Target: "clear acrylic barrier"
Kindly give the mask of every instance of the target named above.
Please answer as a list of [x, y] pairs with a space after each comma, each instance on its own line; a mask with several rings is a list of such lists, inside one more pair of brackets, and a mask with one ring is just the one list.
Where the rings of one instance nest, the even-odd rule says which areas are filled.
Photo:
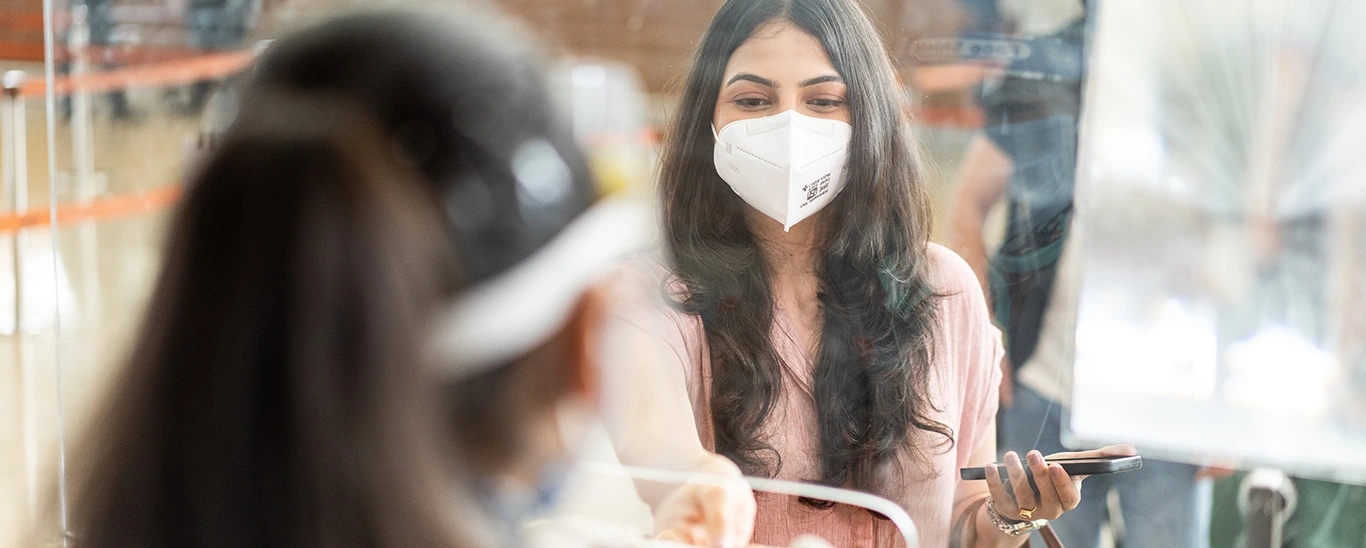
[[33, 541], [62, 545], [68, 470], [80, 464], [70, 450], [88, 423], [93, 405], [123, 362], [126, 342], [138, 325], [145, 297], [156, 276], [166, 213], [179, 197], [185, 161], [200, 139], [201, 115], [209, 111], [222, 81], [245, 67], [250, 58], [248, 34], [257, 21], [256, 2], [225, 2], [217, 6], [172, 2], [38, 0], [10, 3], [2, 32], [24, 46], [5, 49], [6, 67], [23, 70], [6, 75], [4, 150], [5, 194], [0, 211], [0, 239], [9, 242], [0, 263], [0, 337], [4, 338], [6, 373], [0, 388], [7, 412], [0, 414], [0, 483], [7, 487], [0, 496], [0, 546], [38, 526]]
[[1366, 10], [1357, 2], [1259, 0], [1255, 2], [1161, 2], [1112, 2], [1102, 6], [1091, 71], [1079, 169], [1077, 206], [1085, 252], [1076, 329], [1073, 433], [1082, 440], [1120, 440], [1189, 458], [1212, 457], [1276, 466], [1302, 475], [1366, 482], [1366, 327], [1361, 312], [1366, 303], [1366, 179], [1359, 152], [1366, 130], [1366, 75], [1357, 52], [1366, 51]]

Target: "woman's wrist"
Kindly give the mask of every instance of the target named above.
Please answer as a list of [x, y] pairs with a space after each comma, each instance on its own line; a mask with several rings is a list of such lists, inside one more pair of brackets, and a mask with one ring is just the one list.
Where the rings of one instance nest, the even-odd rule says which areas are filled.
[[1025, 534], [1013, 535], [1002, 529], [992, 517], [992, 512], [989, 507], [993, 504], [988, 497], [987, 503], [978, 506], [974, 520], [976, 527], [975, 543], [972, 544], [973, 548], [982, 548], [991, 547], [1008, 548], [1021, 546], [1027, 544], [1029, 535]]
[[984, 506], [990, 519], [1001, 531], [1013, 536], [1017, 536], [1026, 535], [1033, 531], [1041, 528], [1047, 524], [1048, 520], [1043, 519], [1025, 520], [1019, 520], [1001, 515], [996, 509], [993, 501], [989, 498]]

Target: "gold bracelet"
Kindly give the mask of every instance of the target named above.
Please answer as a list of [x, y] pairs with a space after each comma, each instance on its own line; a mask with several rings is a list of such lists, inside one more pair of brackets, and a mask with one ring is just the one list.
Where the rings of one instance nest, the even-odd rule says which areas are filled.
[[1001, 516], [994, 507], [994, 501], [988, 498], [986, 506], [988, 514], [993, 523], [1002, 531], [1012, 536], [1020, 536], [1041, 528], [1048, 524], [1048, 520], [1040, 519], [1029, 521], [1021, 521], [1009, 520]]

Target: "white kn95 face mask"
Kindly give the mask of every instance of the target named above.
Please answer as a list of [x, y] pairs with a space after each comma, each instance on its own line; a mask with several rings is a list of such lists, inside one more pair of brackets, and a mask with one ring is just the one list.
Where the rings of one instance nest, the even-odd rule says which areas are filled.
[[783, 224], [785, 231], [818, 211], [830, 202], [844, 186], [844, 172], [853, 126], [842, 121], [809, 117], [790, 110], [773, 116], [737, 121], [728, 124], [715, 134], [714, 163], [721, 178], [750, 206]]

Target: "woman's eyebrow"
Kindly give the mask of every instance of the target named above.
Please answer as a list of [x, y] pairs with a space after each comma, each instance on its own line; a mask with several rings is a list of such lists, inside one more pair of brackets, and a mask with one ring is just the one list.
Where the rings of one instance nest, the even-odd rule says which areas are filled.
[[799, 87], [807, 87], [828, 82], [833, 82], [844, 83], [843, 79], [837, 75], [826, 75], [809, 79], [802, 82]]
[[773, 81], [756, 75], [751, 73], [739, 73], [730, 79], [726, 84], [727, 87], [738, 81], [749, 81], [772, 88], [778, 88], [777, 84]]

